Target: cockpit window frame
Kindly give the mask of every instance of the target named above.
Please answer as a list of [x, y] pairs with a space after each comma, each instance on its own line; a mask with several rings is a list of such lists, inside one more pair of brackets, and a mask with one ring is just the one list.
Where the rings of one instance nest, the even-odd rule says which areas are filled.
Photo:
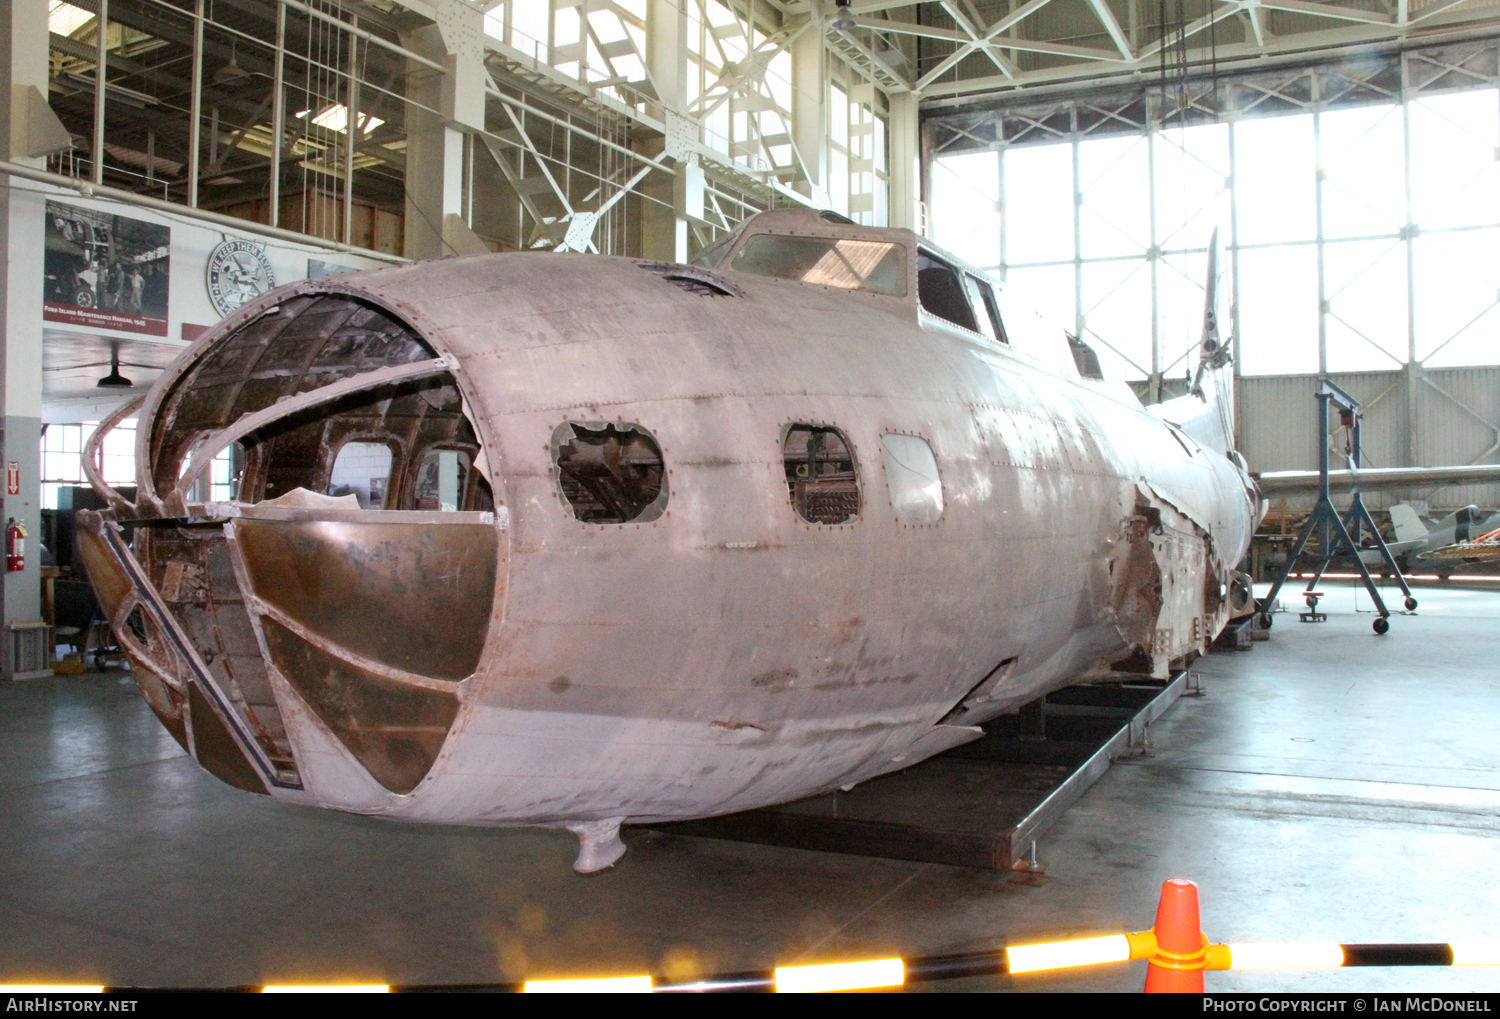
[[[984, 336], [979, 327], [979, 312], [974, 307], [965, 278], [968, 274], [953, 260], [937, 253], [925, 245], [918, 245], [915, 270], [917, 281], [917, 304], [920, 314], [932, 320], [942, 322], [976, 336]], [[946, 270], [951, 283], [956, 284], [957, 295], [970, 315], [968, 324], [958, 321], [930, 308], [924, 303], [921, 276], [924, 270], [923, 259], [932, 264], [927, 269]]]
[[[818, 288], [825, 291], [860, 294], [906, 301], [911, 293], [913, 254], [912, 247], [899, 238], [857, 236], [834, 225], [833, 229], [812, 231], [772, 227], [747, 233], [719, 263], [721, 269]], [[763, 237], [802, 241], [821, 241], [836, 245], [840, 242], [887, 245], [897, 253], [899, 262], [896, 273], [899, 289], [882, 289], [861, 285], [847, 287], [800, 278], [759, 272], [746, 268], [737, 268], [736, 264], [756, 240]], [[879, 260], [884, 262], [889, 252]]]
[[967, 288], [978, 293], [979, 301], [985, 310], [982, 316], [976, 308], [976, 317], [983, 326], [986, 315], [994, 335], [990, 336], [990, 330], [980, 330], [987, 338], [1006, 347], [1011, 345], [998, 304], [994, 284], [981, 275], [965, 269], [964, 275]]

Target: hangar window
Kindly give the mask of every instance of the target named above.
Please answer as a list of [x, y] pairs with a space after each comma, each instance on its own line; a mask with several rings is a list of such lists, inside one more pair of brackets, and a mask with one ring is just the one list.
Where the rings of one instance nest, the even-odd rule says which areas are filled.
[[919, 297], [922, 308], [931, 314], [971, 331], [979, 331], [973, 312], [958, 272], [955, 268], [924, 251], [920, 251], [918, 257], [918, 283]]
[[393, 459], [392, 448], [384, 442], [349, 441], [340, 448], [331, 471], [327, 494], [334, 497], [355, 495], [361, 509], [384, 509]]
[[[187, 499], [194, 502], [228, 502], [238, 498], [238, 488], [246, 457], [244, 446], [238, 441], [214, 456], [208, 471], [194, 481], [187, 491]], [[192, 456], [196, 455], [206, 439], [206, 434], [195, 442], [189, 455], [183, 459], [179, 473], [187, 473]]]
[[637, 424], [565, 422], [553, 432], [552, 447], [561, 493], [576, 519], [587, 523], [610, 524], [653, 521], [662, 515], [669, 497], [663, 454], [655, 438]]
[[469, 475], [470, 457], [466, 451], [451, 449], [432, 449], [426, 453], [417, 473], [414, 484], [414, 509], [450, 512], [457, 510], [462, 503]]
[[944, 513], [944, 500], [940, 475], [934, 455], [927, 441], [919, 436], [900, 434], [884, 434], [882, 438], [882, 453], [892, 506], [898, 522], [915, 525], [937, 523]]
[[799, 518], [808, 523], [839, 524], [856, 519], [860, 510], [860, 496], [852, 448], [843, 434], [838, 429], [805, 424], [793, 424], [786, 429], [783, 445], [785, 475], [792, 504]]
[[904, 248], [894, 243], [846, 239], [784, 236], [762, 234], [751, 237], [733, 260], [732, 268], [744, 272], [845, 289], [859, 289], [899, 296], [905, 294]]

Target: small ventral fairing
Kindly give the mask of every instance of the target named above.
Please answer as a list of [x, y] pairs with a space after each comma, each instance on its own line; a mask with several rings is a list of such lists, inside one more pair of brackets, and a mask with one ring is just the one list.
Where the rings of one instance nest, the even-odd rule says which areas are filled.
[[[1146, 410], [1123, 384], [1102, 381], [1093, 353], [1019, 306], [987, 277], [907, 231], [858, 227], [833, 214], [801, 210], [760, 213], [690, 266], [575, 254], [504, 254], [442, 260], [285, 286], [245, 306], [194, 344], [140, 401], [120, 408], [84, 453], [89, 480], [110, 508], [79, 518], [86, 565], [147, 701], [169, 731], [206, 769], [234, 786], [294, 802], [415, 822], [563, 826], [580, 835], [579, 871], [599, 870], [620, 856], [620, 823], [701, 817], [789, 801], [887, 773], [980, 736], [977, 724], [1126, 659], [1157, 676], [1210, 641], [1231, 615], [1250, 611], [1239, 564], [1260, 508], [1256, 487], [1232, 443], [1230, 378], [1209, 302], [1193, 394]], [[105, 486], [97, 469], [97, 438], [131, 414], [139, 417], [135, 502]]]

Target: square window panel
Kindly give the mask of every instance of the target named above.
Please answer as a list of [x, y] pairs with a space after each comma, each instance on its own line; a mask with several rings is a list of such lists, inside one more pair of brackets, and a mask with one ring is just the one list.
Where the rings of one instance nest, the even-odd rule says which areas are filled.
[[1075, 326], [1076, 295], [1074, 265], [1068, 265], [1027, 268], [1010, 268], [1006, 275], [1004, 291], [1008, 299], [1023, 308], [1032, 309], [1043, 314], [1047, 320], [1071, 331]]
[[1006, 198], [1004, 261], [1010, 264], [1058, 261], [1074, 257], [1074, 213], [1072, 147], [1069, 143], [1011, 148], [1002, 153], [1003, 178]]
[[931, 211], [934, 240], [973, 264], [983, 267], [997, 266], [1000, 260], [999, 161], [995, 152], [981, 152], [934, 160], [931, 170]]
[[1238, 253], [1239, 299], [1237, 330], [1240, 342], [1241, 373], [1247, 375], [1274, 375], [1318, 372], [1318, 318], [1319, 306], [1316, 249], [1312, 244], [1243, 250]]

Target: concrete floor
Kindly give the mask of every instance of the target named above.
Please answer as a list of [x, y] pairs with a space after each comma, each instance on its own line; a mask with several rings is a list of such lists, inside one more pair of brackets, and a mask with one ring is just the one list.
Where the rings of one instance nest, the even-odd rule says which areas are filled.
[[[0, 685], [0, 980], [203, 986], [325, 980], [453, 983], [642, 971], [739, 970], [789, 963], [978, 949], [989, 945], [1149, 928], [1162, 879], [1188, 876], [1200, 885], [1205, 928], [1214, 940], [1436, 941], [1500, 935], [1500, 747], [1500, 592], [1457, 584], [1419, 592], [1419, 615], [1395, 617], [1387, 637], [1372, 635], [1367, 597], [1331, 584], [1328, 623], [1308, 626], [1280, 614], [1271, 641], [1200, 662], [1205, 695], [1181, 700], [1152, 729], [1148, 755], [1121, 760], [1049, 834], [1040, 851], [1054, 881], [1039, 888], [1012, 884], [1001, 874], [636, 832], [615, 869], [587, 879], [572, 874], [573, 838], [552, 832], [416, 827], [287, 806], [227, 788], [198, 769], [159, 727], [125, 675], [74, 677]], [[1500, 970], [1363, 970], [1207, 974], [1209, 990], [1486, 990], [1500, 988]], [[1082, 976], [978, 979], [931, 985], [932, 989], [1132, 990], [1141, 987], [1145, 964], [1104, 966]]]

